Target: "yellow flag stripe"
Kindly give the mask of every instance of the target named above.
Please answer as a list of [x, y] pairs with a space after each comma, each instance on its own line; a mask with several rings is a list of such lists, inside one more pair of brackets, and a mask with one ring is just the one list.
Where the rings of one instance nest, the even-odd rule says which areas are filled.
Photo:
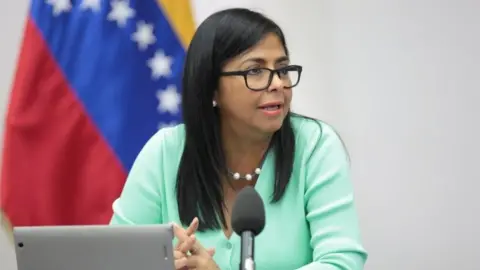
[[157, 0], [167, 19], [176, 33], [180, 41], [185, 49], [187, 48], [193, 36], [195, 29], [195, 25], [192, 13], [191, 5], [189, 0]]

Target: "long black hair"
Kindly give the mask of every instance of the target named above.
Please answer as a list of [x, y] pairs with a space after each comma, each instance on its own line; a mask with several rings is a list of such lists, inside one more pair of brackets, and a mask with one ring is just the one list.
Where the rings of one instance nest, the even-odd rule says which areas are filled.
[[[224, 202], [223, 186], [221, 182], [221, 175], [225, 175], [227, 171], [226, 163], [221, 141], [219, 116], [216, 110], [212, 105], [214, 94], [218, 86], [221, 71], [226, 61], [246, 51], [255, 45], [270, 33], [277, 35], [284, 47], [286, 54], [288, 55], [284, 34], [277, 24], [262, 14], [247, 9], [236, 8], [220, 11], [215, 13], [202, 22], [199, 26], [191, 42], [187, 52], [183, 75], [182, 88], [182, 112], [186, 135], [184, 149], [177, 175], [176, 192], [180, 219], [183, 224], [189, 224], [195, 216], [200, 220], [199, 230], [219, 229], [226, 226], [226, 221], [223, 212]], [[293, 169], [295, 146], [295, 138], [288, 113], [282, 126], [272, 137], [271, 146], [275, 154], [275, 170], [274, 191], [270, 202], [278, 202], [282, 197], [288, 184]]]

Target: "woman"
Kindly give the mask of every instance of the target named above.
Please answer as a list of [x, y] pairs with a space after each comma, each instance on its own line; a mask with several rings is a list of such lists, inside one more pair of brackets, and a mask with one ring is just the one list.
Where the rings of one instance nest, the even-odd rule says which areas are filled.
[[235, 269], [239, 267], [240, 247], [240, 236], [231, 233], [230, 214], [237, 192], [247, 185], [254, 186], [265, 202], [266, 214], [266, 227], [256, 239], [256, 269], [339, 269], [362, 270], [367, 256], [361, 244], [350, 180], [348, 160], [341, 141], [331, 127], [322, 122], [290, 113], [292, 89], [298, 84], [302, 70], [301, 66], [291, 64], [283, 33], [275, 23], [258, 13], [245, 9], [228, 9], [212, 15], [199, 26], [189, 47], [184, 70], [182, 100], [184, 124], [161, 130], [149, 140], [137, 157], [121, 195], [114, 203], [112, 224], [135, 224], [176, 223], [175, 265], [177, 269]]

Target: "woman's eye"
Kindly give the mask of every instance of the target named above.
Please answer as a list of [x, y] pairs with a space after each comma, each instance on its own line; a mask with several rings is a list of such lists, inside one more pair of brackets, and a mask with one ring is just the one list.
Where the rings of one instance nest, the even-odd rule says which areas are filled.
[[249, 72], [246, 74], [251, 75], [258, 75], [262, 73], [263, 71], [262, 69], [256, 68], [255, 69], [251, 69], [247, 71]]

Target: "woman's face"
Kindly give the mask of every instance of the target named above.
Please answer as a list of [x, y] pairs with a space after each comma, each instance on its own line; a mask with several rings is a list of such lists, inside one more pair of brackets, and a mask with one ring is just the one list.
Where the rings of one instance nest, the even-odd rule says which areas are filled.
[[[269, 86], [267, 87], [270, 72], [260, 68], [276, 69], [288, 66], [289, 60], [280, 39], [274, 34], [268, 34], [264, 39], [245, 53], [230, 60], [224, 67], [223, 72], [241, 71], [250, 70], [247, 76], [248, 88], [244, 76], [224, 76], [220, 77], [219, 88], [214, 98], [217, 103], [223, 123], [227, 123], [235, 128], [246, 128], [260, 133], [270, 134], [280, 129], [284, 119], [289, 111], [292, 97], [292, 89], [286, 88], [290, 82], [286, 75], [274, 73], [274, 75]], [[266, 89], [259, 91], [253, 91], [248, 87], [257, 89], [262, 88]]]

